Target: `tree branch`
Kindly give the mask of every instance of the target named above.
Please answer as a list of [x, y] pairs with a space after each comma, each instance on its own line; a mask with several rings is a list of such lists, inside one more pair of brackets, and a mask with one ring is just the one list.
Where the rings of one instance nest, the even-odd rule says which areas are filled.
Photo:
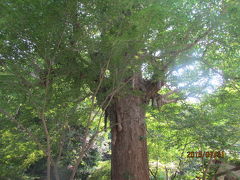
[[[46, 150], [45, 150], [40, 142], [36, 136], [30, 131], [21, 124], [15, 117], [11, 115], [7, 112], [4, 109], [0, 108], [0, 113], [1, 113], [5, 116], [12, 122], [15, 124], [17, 124], [18, 129], [21, 129], [23, 133], [24, 132], [28, 134], [28, 137], [31, 137], [33, 140], [45, 154], [46, 152]], [[17, 111], [18, 112], [19, 110], [19, 106]]]
[[209, 29], [201, 35], [196, 39], [195, 39], [193, 43], [187, 44], [186, 47], [183, 48], [175, 51], [171, 51], [167, 53], [174, 56], [176, 56], [185, 51], [190, 49], [196, 45], [205, 37], [212, 31], [212, 28]]
[[218, 173], [213, 177], [217, 177], [216, 178], [220, 176], [224, 175], [231, 171], [236, 171], [240, 170], [240, 166], [237, 166], [233, 168], [220, 173]]

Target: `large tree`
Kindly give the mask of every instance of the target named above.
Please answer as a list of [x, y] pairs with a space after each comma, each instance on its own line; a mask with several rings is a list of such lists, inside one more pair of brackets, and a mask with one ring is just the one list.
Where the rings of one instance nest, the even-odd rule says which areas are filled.
[[[96, 98], [98, 106], [105, 112], [105, 120], [110, 119], [112, 159], [112, 170], [111, 175], [113, 180], [134, 179], [149, 180], [146, 137], [145, 108], [151, 102], [155, 107], [178, 100], [168, 98], [173, 92], [173, 84], [167, 82], [175, 67], [185, 63], [194, 56], [198, 57], [205, 56], [209, 48], [216, 48], [225, 38], [224, 33], [230, 38], [234, 31], [230, 25], [232, 18], [231, 14], [237, 13], [233, 6], [238, 2], [233, 0], [226, 3], [221, 1], [207, 0], [188, 1], [184, 0], [156, 1], [127, 0], [117, 1], [107, 0], [101, 1], [75, 0], [69, 1], [61, 0], [57, 1], [51, 0], [32, 1], [26, 0], [13, 1], [9, 0], [2, 0], [0, 37], [1, 49], [0, 54], [2, 71], [15, 74], [19, 82], [31, 89], [33, 93], [39, 92], [45, 94], [43, 104], [35, 104], [42, 107], [40, 114], [47, 137], [48, 137], [46, 113], [51, 93], [56, 86], [60, 84], [58, 91], [61, 95], [61, 84], [69, 84], [69, 88], [78, 87], [92, 92], [92, 101]], [[48, 161], [51, 162], [50, 138], [47, 138], [47, 151]], [[169, 92], [165, 94], [159, 93], [162, 88], [167, 88]], [[42, 97], [40, 93], [39, 98], [40, 103]], [[71, 179], [75, 176], [75, 169]], [[89, 129], [89, 123], [85, 126]]]

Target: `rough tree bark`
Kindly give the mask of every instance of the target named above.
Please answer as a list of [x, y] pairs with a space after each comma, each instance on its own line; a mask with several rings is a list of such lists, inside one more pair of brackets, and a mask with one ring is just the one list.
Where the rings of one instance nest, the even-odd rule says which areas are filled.
[[111, 167], [112, 165], [111, 178], [113, 180], [124, 180], [128, 179], [141, 180], [149, 180], [149, 175], [148, 160], [146, 138], [146, 127], [144, 119], [145, 115], [144, 106], [144, 99], [140, 97], [132, 95], [127, 95], [129, 96], [115, 98], [113, 103], [110, 108], [111, 133], [112, 137], [112, 142], [111, 149], [112, 147], [112, 152]]
[[[109, 115], [111, 128], [111, 137], [112, 141], [111, 146], [112, 151], [111, 168], [111, 180], [149, 180], [148, 154], [147, 153], [146, 131], [145, 116], [145, 109], [144, 107], [147, 101], [146, 98], [146, 90], [144, 86], [144, 82], [140, 76], [135, 76], [129, 85], [131, 86], [128, 92], [120, 93], [114, 97], [110, 105], [107, 110]], [[134, 91], [140, 91], [143, 93], [137, 93]]]

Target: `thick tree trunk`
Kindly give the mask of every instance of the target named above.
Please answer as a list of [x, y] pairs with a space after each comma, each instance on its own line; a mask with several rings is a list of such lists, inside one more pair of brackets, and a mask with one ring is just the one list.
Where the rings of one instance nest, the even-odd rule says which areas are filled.
[[149, 180], [148, 156], [147, 155], [146, 132], [146, 127], [144, 119], [145, 115], [143, 98], [131, 95], [125, 97], [121, 97], [115, 98], [114, 103], [109, 107], [111, 125], [112, 143], [111, 176], [111, 180]]

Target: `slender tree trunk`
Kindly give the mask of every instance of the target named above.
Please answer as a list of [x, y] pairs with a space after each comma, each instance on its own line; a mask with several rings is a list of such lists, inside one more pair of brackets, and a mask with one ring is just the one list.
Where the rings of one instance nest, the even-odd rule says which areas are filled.
[[165, 179], [168, 180], [169, 180], [168, 174], [168, 170], [166, 166], [165, 169], [165, 177], [166, 175]]
[[147, 151], [146, 136], [146, 127], [144, 119], [145, 115], [143, 98], [132, 95], [127, 96], [115, 98], [113, 104], [109, 107], [111, 126], [112, 144], [111, 149], [112, 147], [111, 172], [111, 180], [149, 180], [149, 172]]
[[60, 178], [58, 168], [58, 161], [54, 162], [53, 161], [52, 159], [52, 164], [53, 168], [54, 176], [56, 180], [60, 180]]
[[211, 157], [210, 160], [209, 160], [206, 168], [203, 172], [203, 178], [201, 179], [206, 180], [208, 172], [209, 172], [211, 164], [212, 164], [212, 161], [213, 157]]

